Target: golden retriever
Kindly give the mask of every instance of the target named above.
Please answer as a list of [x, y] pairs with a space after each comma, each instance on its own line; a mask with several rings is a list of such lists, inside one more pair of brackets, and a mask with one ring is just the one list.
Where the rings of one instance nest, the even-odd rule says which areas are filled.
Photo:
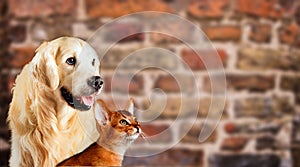
[[8, 121], [12, 134], [12, 140], [11, 157], [9, 161], [11, 167], [23, 166], [30, 167], [49, 167], [54, 166], [59, 162], [76, 153], [82, 150], [92, 142], [92, 138], [98, 138], [94, 136], [87, 137], [87, 134], [93, 134], [96, 130], [92, 112], [90, 109], [94, 102], [95, 96], [100, 93], [103, 85], [103, 81], [99, 73], [100, 62], [96, 53], [92, 47], [82, 40], [70, 37], [62, 37], [49, 42], [45, 42], [38, 48], [32, 61], [25, 66], [17, 78], [13, 92], [13, 96], [8, 115]]

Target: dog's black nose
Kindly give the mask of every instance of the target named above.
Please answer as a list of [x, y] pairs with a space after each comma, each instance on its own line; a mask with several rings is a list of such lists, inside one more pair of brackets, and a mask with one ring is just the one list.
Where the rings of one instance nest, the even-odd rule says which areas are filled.
[[99, 76], [94, 76], [90, 78], [89, 78], [87, 82], [89, 86], [90, 86], [96, 90], [97, 91], [101, 88], [104, 82], [103, 81], [101, 77]]

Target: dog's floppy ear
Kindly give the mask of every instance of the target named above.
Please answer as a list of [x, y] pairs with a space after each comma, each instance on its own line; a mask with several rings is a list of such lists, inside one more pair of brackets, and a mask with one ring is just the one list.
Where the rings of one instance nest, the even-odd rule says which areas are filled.
[[36, 59], [38, 75], [39, 75], [38, 78], [40, 81], [44, 83], [48, 86], [53, 90], [57, 89], [57, 88], [59, 85], [59, 77], [58, 68], [55, 59], [57, 54], [59, 54], [60, 50], [59, 46], [55, 45], [52, 46], [52, 45], [47, 42], [44, 42], [41, 46], [36, 49], [36, 55], [37, 59]]

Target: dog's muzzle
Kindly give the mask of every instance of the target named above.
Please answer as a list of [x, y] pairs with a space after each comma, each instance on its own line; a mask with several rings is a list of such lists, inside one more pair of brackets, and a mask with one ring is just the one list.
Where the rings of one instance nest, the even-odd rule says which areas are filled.
[[103, 84], [104, 83], [102, 78], [99, 76], [94, 76], [92, 77], [87, 80], [87, 84], [91, 87], [97, 92], [98, 91], [102, 88]]
[[88, 86], [91, 88], [91, 91], [89, 91], [89, 94], [78, 97], [73, 96], [71, 92], [69, 91], [64, 87], [60, 88], [61, 94], [64, 99], [68, 104], [70, 106], [81, 111], [84, 111], [89, 110], [94, 102], [95, 98], [95, 95], [98, 94], [103, 86], [103, 82], [104, 83], [101, 77], [99, 76], [94, 76], [90, 78], [87, 81]]
[[[89, 105], [85, 104], [84, 100], [83, 99], [87, 97], [83, 97], [77, 98], [79, 97], [74, 97], [66, 88], [62, 87], [60, 90], [61, 90], [61, 94], [64, 99], [68, 104], [70, 106], [81, 111], [85, 111], [90, 109], [91, 107], [91, 105]], [[92, 104], [93, 102], [93, 97], [91, 96], [90, 95], [89, 100], [90, 102], [88, 103]], [[87, 101], [86, 99], [85, 101]]]

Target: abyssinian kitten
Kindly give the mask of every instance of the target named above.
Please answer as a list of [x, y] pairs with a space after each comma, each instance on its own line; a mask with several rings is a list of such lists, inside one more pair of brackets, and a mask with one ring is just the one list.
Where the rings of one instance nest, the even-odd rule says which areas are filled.
[[141, 133], [140, 125], [137, 121], [133, 115], [134, 109], [134, 104], [131, 98], [127, 109], [123, 110], [113, 111], [108, 108], [104, 101], [98, 100], [94, 105], [94, 113], [97, 124], [97, 131], [99, 132], [100, 136], [98, 140], [87, 148], [82, 152], [75, 155], [65, 160], [56, 166], [121, 166], [124, 154], [126, 150], [133, 141], [136, 140]]

